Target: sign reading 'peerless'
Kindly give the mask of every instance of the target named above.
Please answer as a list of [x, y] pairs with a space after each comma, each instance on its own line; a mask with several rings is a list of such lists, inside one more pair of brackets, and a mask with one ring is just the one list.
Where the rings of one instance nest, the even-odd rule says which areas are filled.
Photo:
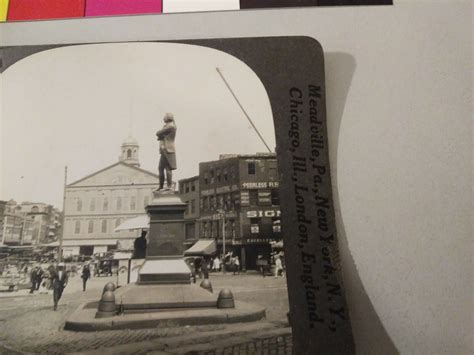
[[250, 189], [269, 188], [278, 188], [279, 186], [279, 182], [244, 182], [246, 183], [242, 183], [242, 188], [245, 189]]

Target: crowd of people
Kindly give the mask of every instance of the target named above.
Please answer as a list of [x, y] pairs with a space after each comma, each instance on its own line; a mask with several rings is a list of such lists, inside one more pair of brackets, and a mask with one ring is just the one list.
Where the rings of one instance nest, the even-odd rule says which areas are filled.
[[[64, 262], [52, 264], [44, 269], [39, 265], [35, 265], [31, 268], [30, 275], [30, 284], [31, 282], [30, 295], [37, 291], [40, 293], [49, 293], [52, 289], [53, 297], [54, 310], [57, 310], [58, 303], [62, 296], [64, 290], [68, 283], [71, 271], [67, 270]], [[81, 274], [83, 289], [83, 291], [86, 291], [87, 282], [91, 277], [90, 265], [88, 263], [84, 263], [81, 268], [82, 270]]]
[[[234, 255], [233, 252], [229, 252], [224, 255], [211, 257], [212, 256], [193, 257], [195, 258], [188, 259], [188, 264], [190, 265], [194, 279], [197, 277], [206, 279], [209, 275], [209, 272], [218, 272], [223, 271], [235, 274], [240, 274], [241, 268], [240, 260], [238, 255]], [[257, 268], [263, 276], [272, 275], [276, 278], [280, 277], [284, 277], [284, 258], [282, 252], [273, 252], [268, 259], [264, 258], [262, 255], [258, 255], [257, 262]]]

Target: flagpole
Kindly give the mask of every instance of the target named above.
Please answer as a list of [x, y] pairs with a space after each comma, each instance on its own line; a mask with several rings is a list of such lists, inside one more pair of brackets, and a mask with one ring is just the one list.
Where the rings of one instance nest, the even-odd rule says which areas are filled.
[[238, 105], [253, 128], [257, 134], [260, 139], [271, 154], [272, 151], [257, 128], [252, 120], [248, 114], [232, 89], [221, 71], [217, 66], [216, 70], [219, 75], [228, 89]]
[[58, 262], [61, 262], [63, 257], [63, 237], [65, 230], [65, 210], [66, 196], [67, 176], [67, 172], [68, 168], [69, 167], [65, 166], [64, 174], [64, 178], [63, 199], [63, 204], [62, 208], [63, 212], [62, 221], [62, 229], [59, 238], [58, 259]]

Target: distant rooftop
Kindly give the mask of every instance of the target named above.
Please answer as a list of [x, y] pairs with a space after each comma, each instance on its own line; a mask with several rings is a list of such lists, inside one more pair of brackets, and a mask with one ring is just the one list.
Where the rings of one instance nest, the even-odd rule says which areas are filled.
[[254, 154], [220, 154], [219, 156], [219, 160], [221, 160], [233, 158], [245, 158], [249, 159], [256, 158], [274, 158], [276, 157], [276, 153], [272, 152], [258, 152]]

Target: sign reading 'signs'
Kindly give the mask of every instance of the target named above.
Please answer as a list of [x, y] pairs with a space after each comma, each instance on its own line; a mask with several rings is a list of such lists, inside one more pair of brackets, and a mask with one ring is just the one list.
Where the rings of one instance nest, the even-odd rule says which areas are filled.
[[255, 211], [251, 210], [253, 211], [247, 211], [246, 213], [246, 217], [249, 218], [256, 218], [267, 217], [271, 218], [276, 217], [280, 217], [281, 213], [281, 211], [279, 210], [261, 210]]

